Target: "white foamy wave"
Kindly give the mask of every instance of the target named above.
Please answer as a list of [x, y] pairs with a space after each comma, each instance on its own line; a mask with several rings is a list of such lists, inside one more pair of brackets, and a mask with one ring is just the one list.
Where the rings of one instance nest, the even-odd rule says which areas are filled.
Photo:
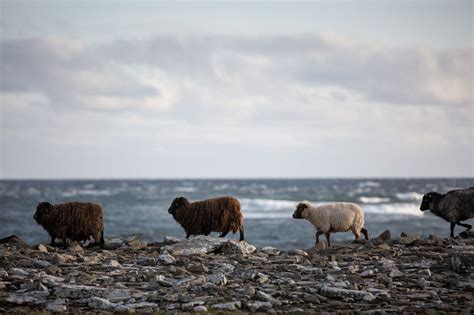
[[110, 190], [101, 190], [81, 189], [71, 189], [73, 190], [66, 191], [62, 193], [63, 198], [64, 197], [71, 197], [80, 195], [97, 196], [108, 196], [113, 194]]
[[40, 190], [39, 190], [34, 187], [28, 187], [27, 192], [28, 195], [39, 195], [41, 194]]
[[423, 195], [419, 193], [415, 192], [407, 192], [405, 193], [396, 193], [395, 195], [399, 200], [406, 201], [418, 201], [422, 199], [423, 197]]
[[388, 214], [395, 215], [395, 214], [421, 217], [424, 215], [422, 211], [420, 211], [418, 205], [411, 203], [394, 203], [390, 204], [366, 205], [363, 207], [365, 214]]
[[279, 209], [285, 209], [294, 210], [299, 202], [295, 201], [286, 200], [268, 199], [250, 199], [244, 198], [240, 200], [243, 209], [257, 209], [263, 211], [271, 211]]
[[278, 211], [255, 212], [246, 212], [244, 209], [243, 214], [245, 219], [277, 219], [286, 218], [291, 219], [292, 217], [292, 211], [289, 212], [285, 211], [278, 212]]
[[359, 198], [359, 201], [363, 202], [361, 203], [370, 204], [381, 203], [385, 203], [390, 201], [390, 198], [380, 197], [369, 197], [363, 196]]
[[213, 186], [213, 190], [218, 190], [216, 191], [225, 190], [232, 190], [237, 189], [237, 186], [225, 183], [223, 184], [215, 185]]
[[197, 188], [188, 186], [184, 186], [180, 187], [175, 187], [174, 190], [178, 192], [193, 192], [197, 191]]
[[364, 181], [366, 182], [361, 182], [357, 185], [360, 187], [380, 187], [381, 185], [380, 183], [372, 181]]

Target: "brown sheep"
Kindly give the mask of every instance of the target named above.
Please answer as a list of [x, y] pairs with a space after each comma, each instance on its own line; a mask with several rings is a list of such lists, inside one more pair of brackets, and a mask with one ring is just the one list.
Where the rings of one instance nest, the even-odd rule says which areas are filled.
[[221, 197], [199, 201], [191, 203], [184, 197], [174, 199], [168, 211], [173, 217], [185, 230], [187, 239], [191, 235], [199, 235], [201, 234], [208, 235], [212, 232], [221, 232], [220, 237], [225, 237], [231, 229], [234, 234], [238, 231], [240, 232], [240, 241], [244, 240], [243, 218], [241, 211], [240, 202], [236, 199], [232, 197]]
[[104, 245], [104, 236], [103, 211], [100, 205], [91, 203], [81, 202], [71, 202], [53, 205], [48, 202], [42, 202], [38, 204], [34, 218], [38, 224], [42, 225], [45, 230], [51, 235], [51, 246], [54, 246], [56, 238], [62, 239], [65, 248], [67, 248], [67, 239], [79, 242], [88, 240], [92, 236], [96, 242], [98, 242], [103, 249]]

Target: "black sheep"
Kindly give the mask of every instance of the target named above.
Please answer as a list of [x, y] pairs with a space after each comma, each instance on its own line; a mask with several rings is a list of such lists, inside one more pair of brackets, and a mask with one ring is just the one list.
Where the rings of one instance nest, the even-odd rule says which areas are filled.
[[469, 231], [472, 227], [471, 225], [460, 222], [474, 217], [474, 187], [470, 187], [465, 189], [455, 190], [450, 191], [445, 194], [441, 194], [436, 192], [430, 192], [424, 195], [420, 208], [423, 211], [428, 210], [435, 215], [451, 223], [450, 228], [450, 236], [454, 238], [454, 228], [456, 224], [465, 227]]

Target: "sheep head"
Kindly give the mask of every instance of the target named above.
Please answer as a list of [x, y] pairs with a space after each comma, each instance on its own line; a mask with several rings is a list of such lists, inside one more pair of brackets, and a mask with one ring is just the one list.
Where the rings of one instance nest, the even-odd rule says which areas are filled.
[[430, 210], [431, 207], [432, 209], [432, 202], [440, 196], [440, 194], [435, 192], [429, 192], [423, 196], [422, 202], [420, 208], [421, 211]]
[[36, 212], [33, 217], [35, 217], [34, 218], [38, 224], [42, 224], [44, 220], [44, 219], [48, 217], [53, 208], [53, 206], [51, 203], [47, 202], [42, 202], [37, 205]]
[[293, 214], [293, 218], [296, 219], [301, 219], [305, 218], [303, 216], [304, 209], [305, 210], [309, 207], [308, 204], [304, 203], [299, 203], [296, 209]]
[[185, 208], [189, 205], [189, 201], [185, 198], [183, 197], [179, 197], [174, 199], [169, 209], [168, 208], [168, 213], [173, 215], [174, 218], [176, 214], [176, 211], [180, 209]]

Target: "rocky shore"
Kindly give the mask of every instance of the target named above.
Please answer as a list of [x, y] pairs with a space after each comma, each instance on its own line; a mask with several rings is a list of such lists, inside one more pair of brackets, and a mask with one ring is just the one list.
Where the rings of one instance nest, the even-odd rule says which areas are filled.
[[15, 237], [4, 240], [0, 247], [0, 313], [27, 312], [171, 312], [259, 312], [294, 313], [325, 312], [398, 313], [402, 312], [440, 314], [453, 312], [470, 314], [474, 308], [474, 233], [466, 233], [461, 237], [444, 239], [433, 236], [424, 239], [416, 235], [402, 235], [394, 239], [388, 230], [368, 243], [335, 244], [329, 249], [322, 245], [306, 250], [281, 251], [272, 247], [257, 248], [245, 242], [201, 236], [185, 240], [167, 237], [162, 242], [149, 244], [134, 237], [108, 239], [106, 249], [71, 246], [66, 250], [42, 244], [32, 247]]

